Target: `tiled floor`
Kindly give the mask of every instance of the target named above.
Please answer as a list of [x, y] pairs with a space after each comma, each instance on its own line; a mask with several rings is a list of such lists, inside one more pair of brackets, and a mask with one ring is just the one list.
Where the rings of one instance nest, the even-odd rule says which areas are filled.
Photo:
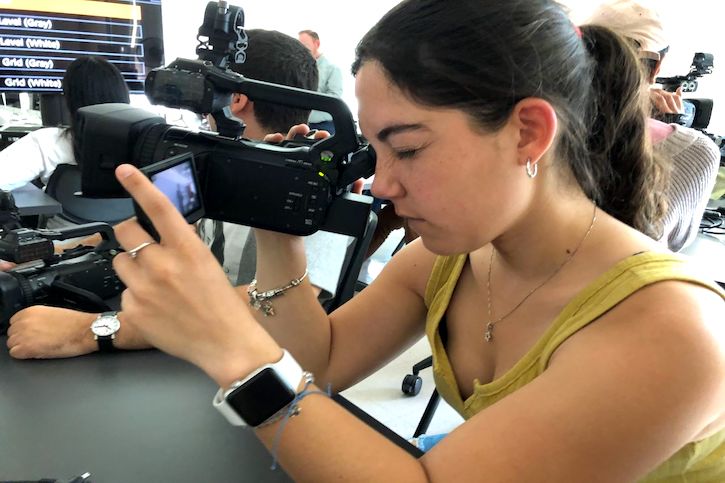
[[[341, 394], [403, 437], [410, 438], [415, 430], [433, 389], [433, 382], [430, 368], [423, 370], [420, 374], [423, 380], [422, 391], [416, 396], [407, 396], [403, 394], [401, 387], [404, 376], [411, 373], [413, 365], [430, 355], [430, 350], [427, 342], [424, 338], [383, 368], [360, 383]], [[392, 233], [386, 242], [380, 248], [365, 264], [360, 279], [369, 282], [378, 274], [402, 237], [402, 229]], [[445, 403], [441, 401], [427, 433], [434, 434], [448, 432], [457, 426], [463, 419]]]

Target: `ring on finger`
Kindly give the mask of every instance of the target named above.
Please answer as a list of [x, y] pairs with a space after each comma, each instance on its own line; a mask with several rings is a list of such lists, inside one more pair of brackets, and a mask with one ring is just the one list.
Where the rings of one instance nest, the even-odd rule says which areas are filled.
[[151, 241], [146, 241], [148, 242], [144, 242], [132, 249], [127, 251], [127, 252], [132, 259], [135, 259], [141, 251], [142, 250], [147, 247], [156, 243], [157, 242]]

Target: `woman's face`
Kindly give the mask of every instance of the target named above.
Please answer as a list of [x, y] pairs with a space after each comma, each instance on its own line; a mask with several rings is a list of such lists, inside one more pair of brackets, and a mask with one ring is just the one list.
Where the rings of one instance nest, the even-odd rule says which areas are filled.
[[392, 202], [398, 215], [407, 219], [411, 228], [419, 234], [428, 249], [441, 255], [468, 252], [481, 247], [507, 229], [520, 212], [526, 196], [522, 191], [526, 176], [517, 159], [517, 129], [508, 121], [501, 129], [493, 133], [474, 128], [469, 116], [459, 110], [427, 107], [412, 101], [390, 82], [377, 62], [370, 61], [363, 64], [356, 76], [356, 93], [359, 103], [359, 115], [361, 131], [377, 152], [377, 164], [372, 190], [375, 196]]

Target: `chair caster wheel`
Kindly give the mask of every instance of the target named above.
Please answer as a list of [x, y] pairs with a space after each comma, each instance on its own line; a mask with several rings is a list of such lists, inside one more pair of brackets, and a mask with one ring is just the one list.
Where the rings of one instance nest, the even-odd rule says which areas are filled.
[[419, 394], [422, 386], [422, 378], [413, 374], [409, 374], [404, 377], [401, 388], [403, 393], [409, 396], [414, 396]]

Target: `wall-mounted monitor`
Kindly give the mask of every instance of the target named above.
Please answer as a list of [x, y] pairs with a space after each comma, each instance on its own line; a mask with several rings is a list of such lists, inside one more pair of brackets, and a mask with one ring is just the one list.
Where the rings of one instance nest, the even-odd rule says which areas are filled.
[[0, 5], [0, 92], [12, 92], [61, 93], [62, 78], [68, 64], [81, 55], [101, 55], [115, 65], [122, 73], [128, 84], [131, 93], [141, 94], [144, 90], [144, 81], [148, 70], [164, 64], [161, 0], [1, 0]]

